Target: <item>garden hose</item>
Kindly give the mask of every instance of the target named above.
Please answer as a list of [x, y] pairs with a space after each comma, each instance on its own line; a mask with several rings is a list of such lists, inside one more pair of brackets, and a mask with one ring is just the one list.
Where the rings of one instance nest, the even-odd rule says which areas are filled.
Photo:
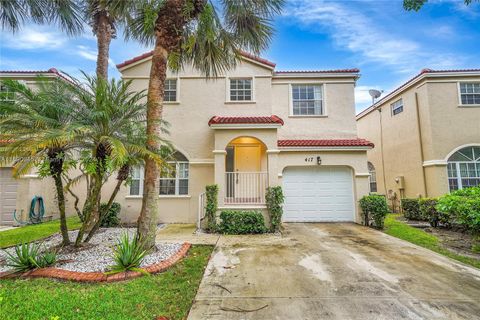
[[[29, 213], [29, 219], [31, 224], [36, 224], [41, 223], [45, 214], [44, 199], [40, 196], [34, 196], [31, 201], [31, 203]], [[15, 210], [13, 214], [14, 216], [15, 221], [20, 224], [26, 224], [29, 222], [26, 222], [19, 220], [16, 216], [17, 211]], [[37, 205], [38, 202], [38, 207]]]

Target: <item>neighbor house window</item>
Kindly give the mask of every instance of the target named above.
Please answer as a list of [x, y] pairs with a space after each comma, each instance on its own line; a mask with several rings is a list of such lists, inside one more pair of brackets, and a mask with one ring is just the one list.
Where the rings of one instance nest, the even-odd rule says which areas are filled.
[[139, 166], [140, 167], [134, 167], [131, 171], [130, 195], [143, 195], [143, 191], [144, 173], [144, 168]]
[[396, 115], [402, 112], [403, 112], [403, 101], [404, 100], [400, 99], [392, 104], [391, 103], [392, 115]]
[[169, 166], [161, 170], [159, 195], [188, 195], [189, 175], [189, 164], [187, 159], [180, 152], [176, 152], [174, 156], [175, 161], [168, 162]]
[[480, 105], [480, 83], [460, 83], [460, 87], [461, 103], [463, 105]]
[[0, 101], [5, 102], [9, 102], [13, 103], [14, 102], [15, 94], [13, 91], [9, 90], [9, 88], [5, 85], [0, 83]]
[[164, 97], [164, 101], [169, 102], [176, 102], [177, 100], [177, 79], [167, 79], [165, 82]]
[[473, 146], [471, 147], [462, 148], [449, 157], [447, 167], [449, 187], [450, 191], [453, 191], [469, 187], [472, 187], [480, 185], [480, 146]]
[[323, 115], [323, 110], [322, 86], [320, 85], [292, 85], [292, 106], [293, 115]]
[[370, 175], [369, 178], [370, 188], [370, 192], [377, 192], [377, 186], [376, 171], [374, 165], [370, 162], [368, 162], [368, 170]]
[[252, 79], [230, 79], [230, 101], [252, 101]]

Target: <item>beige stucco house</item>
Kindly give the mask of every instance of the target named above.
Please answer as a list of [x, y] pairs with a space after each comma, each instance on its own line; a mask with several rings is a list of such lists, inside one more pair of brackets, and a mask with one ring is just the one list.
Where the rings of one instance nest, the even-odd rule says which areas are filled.
[[[159, 194], [160, 222], [196, 223], [202, 212], [203, 193], [207, 184], [219, 185], [219, 209], [256, 209], [266, 213], [265, 200], [265, 189], [269, 186], [282, 185], [285, 194], [284, 221], [360, 221], [358, 199], [369, 192], [369, 175], [367, 165], [367, 151], [374, 147], [371, 142], [358, 138], [355, 119], [354, 88], [360, 72], [356, 69], [320, 71], [275, 71], [275, 63], [244, 53], [240, 64], [234, 69], [214, 79], [207, 79], [194, 69], [187, 67], [178, 73], [168, 72], [165, 93], [164, 118], [170, 125], [168, 138], [176, 148], [176, 162], [171, 164], [175, 169], [159, 177]], [[131, 185], [122, 187], [116, 201], [122, 205], [122, 219], [127, 222], [136, 222], [141, 206], [143, 189], [143, 168], [134, 168]], [[123, 79], [132, 81], [133, 90], [146, 90], [148, 85], [151, 60], [150, 52], [117, 65]], [[107, 182], [113, 187], [115, 180]]]
[[416, 76], [356, 116], [359, 135], [375, 143], [375, 148], [368, 150], [367, 154], [372, 175], [371, 190], [399, 199], [403, 197], [415, 198], [420, 196], [435, 197], [459, 189], [480, 184], [480, 69], [466, 70], [453, 70], [441, 71], [424, 69]]

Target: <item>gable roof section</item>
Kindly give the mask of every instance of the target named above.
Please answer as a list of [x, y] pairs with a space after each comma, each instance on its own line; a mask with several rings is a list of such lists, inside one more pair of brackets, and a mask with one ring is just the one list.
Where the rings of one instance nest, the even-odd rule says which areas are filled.
[[[265, 59], [243, 51], [240, 53], [242, 57], [248, 60], [251, 60], [255, 62], [263, 65], [271, 69], [275, 68], [276, 64], [270, 61]], [[147, 52], [131, 59], [125, 61], [115, 66], [120, 70], [126, 67], [135, 63], [151, 57], [153, 54], [153, 50], [148, 52]]]
[[378, 101], [369, 107], [357, 114], [356, 119], [358, 120], [371, 112], [384, 103], [398, 94], [409, 88], [423, 79], [428, 77], [439, 76], [451, 76], [457, 74], [476, 74], [480, 75], [480, 69], [460, 69], [438, 70], [434, 70], [426, 68], [421, 70], [419, 74], [416, 75], [398, 87]]
[[243, 124], [271, 124], [282, 125], [284, 124], [283, 120], [279, 117], [275, 115], [269, 116], [256, 116], [236, 117], [232, 117], [214, 116], [209, 120], [208, 124], [209, 126], [216, 125], [220, 125]]
[[322, 139], [314, 140], [316, 139], [298, 140], [278, 140], [277, 143], [278, 147], [286, 147], [284, 148], [293, 147], [369, 147], [373, 148], [374, 144], [370, 141], [363, 139], [358, 138], [354, 139]]
[[60, 72], [55, 68], [54, 69], [53, 67], [49, 69], [45, 71], [46, 70], [0, 70], [0, 77], [4, 76], [17, 77], [35, 77], [39, 75], [44, 76], [57, 77], [69, 82], [73, 81]]

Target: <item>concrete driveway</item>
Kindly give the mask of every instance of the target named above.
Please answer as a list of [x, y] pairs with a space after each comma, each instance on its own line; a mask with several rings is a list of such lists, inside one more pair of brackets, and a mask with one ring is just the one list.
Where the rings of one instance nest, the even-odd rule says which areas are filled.
[[209, 263], [188, 319], [192, 320], [203, 319], [215, 320], [236, 319], [384, 319], [480, 319], [480, 270], [468, 267], [424, 249], [368, 228], [352, 224], [287, 224], [284, 236], [223, 236], [218, 239], [217, 246]]

